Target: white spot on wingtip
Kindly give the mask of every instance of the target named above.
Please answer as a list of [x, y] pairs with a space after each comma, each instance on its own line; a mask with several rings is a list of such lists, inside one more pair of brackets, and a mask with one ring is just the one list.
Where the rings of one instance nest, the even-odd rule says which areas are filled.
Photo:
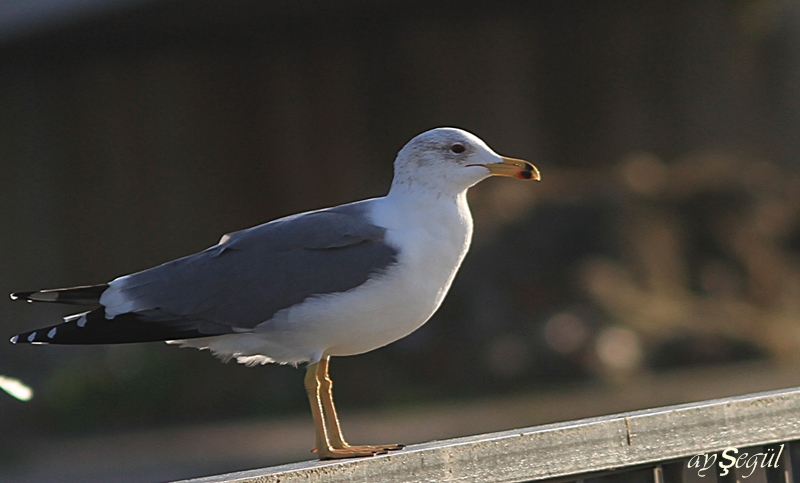
[[47, 333], [47, 337], [51, 339], [56, 335], [57, 329], [58, 328], [54, 327]]
[[[81, 312], [83, 313], [74, 314], [64, 317], [63, 320], [65, 323], [69, 323], [77, 321], [84, 317], [89, 312]], [[81, 326], [83, 325], [78, 324]]]
[[28, 342], [33, 342], [36, 336], [37, 332], [35, 331], [30, 334], [29, 334], [27, 338]]
[[17, 334], [10, 339], [10, 342], [13, 344], [17, 344], [19, 337]]
[[9, 295], [12, 301], [13, 300], [18, 300], [19, 297], [14, 293], [13, 293], [9, 294]]

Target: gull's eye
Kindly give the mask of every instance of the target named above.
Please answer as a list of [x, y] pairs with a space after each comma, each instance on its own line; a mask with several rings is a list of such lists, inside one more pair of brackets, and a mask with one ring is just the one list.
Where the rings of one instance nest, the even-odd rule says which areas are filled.
[[462, 153], [466, 150], [464, 146], [465, 145], [459, 144], [461, 143], [456, 143], [451, 146], [450, 149], [453, 153], [458, 154]]

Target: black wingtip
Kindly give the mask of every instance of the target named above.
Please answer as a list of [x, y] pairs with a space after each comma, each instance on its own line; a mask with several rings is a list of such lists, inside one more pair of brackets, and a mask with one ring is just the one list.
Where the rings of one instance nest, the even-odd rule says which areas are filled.
[[38, 302], [57, 303], [73, 305], [97, 305], [102, 294], [108, 287], [108, 284], [101, 284], [97, 285], [91, 285], [79, 286], [56, 289], [49, 289], [26, 292], [15, 292], [10, 294], [11, 300], [25, 300], [29, 302]]
[[62, 323], [19, 334], [10, 339], [13, 344], [65, 344], [70, 345], [115, 344], [185, 339], [227, 334], [232, 332], [231, 328], [220, 325], [203, 331], [189, 323], [174, 324], [170, 321], [149, 321], [138, 314], [128, 313], [119, 315], [111, 319], [106, 319], [104, 309], [100, 307], [91, 311], [66, 317]]
[[9, 340], [13, 344], [29, 344], [38, 345], [51, 343], [56, 331], [52, 329], [56, 327], [47, 327], [49, 328], [40, 329], [33, 331], [15, 335]]

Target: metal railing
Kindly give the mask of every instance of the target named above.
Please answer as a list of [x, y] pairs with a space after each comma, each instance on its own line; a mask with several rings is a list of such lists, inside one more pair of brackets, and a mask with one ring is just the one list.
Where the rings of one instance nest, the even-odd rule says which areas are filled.
[[543, 481], [590, 481], [594, 483], [700, 483], [793, 483], [792, 464], [800, 465], [800, 443], [791, 443], [800, 439], [800, 388], [789, 389], [632, 412], [415, 445], [387, 455], [349, 460], [305, 462], [189, 480], [182, 483], [403, 482], [464, 482], [487, 483]]

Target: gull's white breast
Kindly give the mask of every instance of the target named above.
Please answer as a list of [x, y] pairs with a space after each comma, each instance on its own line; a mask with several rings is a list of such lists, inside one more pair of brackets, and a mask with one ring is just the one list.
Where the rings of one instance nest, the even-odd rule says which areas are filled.
[[399, 250], [397, 263], [389, 268], [386, 273], [372, 279], [360, 288], [339, 296], [341, 313], [327, 320], [337, 329], [331, 338], [331, 345], [324, 351], [328, 355], [349, 355], [365, 352], [383, 346], [409, 334], [425, 323], [440, 306], [469, 247], [472, 233], [472, 221], [466, 202], [466, 193], [461, 193], [457, 198], [434, 200], [421, 206], [408, 206], [389, 197], [377, 199], [371, 214], [375, 224], [387, 228], [386, 240]]

